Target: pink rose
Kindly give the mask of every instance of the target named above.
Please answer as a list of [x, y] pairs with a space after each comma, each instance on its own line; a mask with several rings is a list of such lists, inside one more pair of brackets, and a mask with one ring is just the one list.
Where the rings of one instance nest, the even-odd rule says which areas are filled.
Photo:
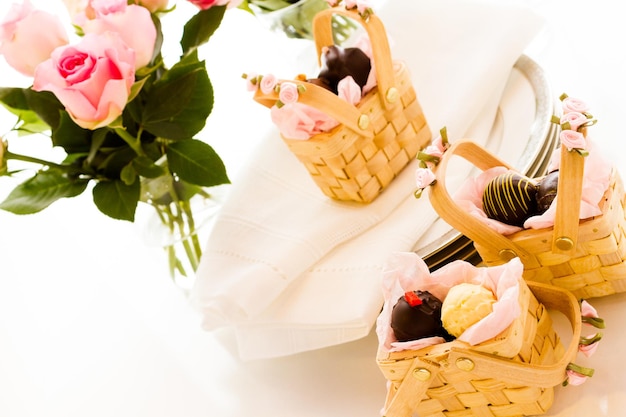
[[265, 94], [269, 94], [273, 91], [277, 84], [278, 80], [273, 74], [267, 74], [261, 78], [260, 84], [260, 88], [263, 93]]
[[363, 13], [367, 10], [372, 8], [371, 2], [368, 0], [357, 0], [356, 5], [357, 9], [359, 13]]
[[361, 89], [352, 76], [348, 76], [339, 81], [337, 88], [338, 88], [338, 97], [344, 100], [353, 105], [355, 105], [359, 103], [361, 99]]
[[351, 9], [357, 7], [357, 1], [355, 0], [345, 0], [344, 3], [346, 9]]
[[274, 106], [270, 109], [271, 119], [278, 128], [283, 136], [292, 139], [306, 140], [314, 135], [329, 131], [333, 128], [338, 125], [338, 122], [324, 113], [310, 106], [295, 102], [281, 107]]
[[564, 114], [571, 112], [586, 113], [589, 111], [588, 105], [584, 101], [571, 97], [566, 97], [562, 102], [562, 108]]
[[418, 189], [423, 189], [431, 185], [436, 179], [435, 175], [431, 169], [427, 168], [417, 168], [415, 174], [416, 181], [416, 185]]
[[566, 113], [561, 117], [560, 124], [569, 123], [571, 130], [577, 131], [580, 126], [588, 122], [589, 120], [584, 114], [574, 111]]
[[80, 126], [87, 129], [96, 129], [110, 123], [120, 115], [126, 104], [134, 78], [134, 53], [117, 34], [109, 32], [102, 35], [86, 34], [79, 43], [58, 48], [53, 51], [51, 58], [39, 65], [35, 73], [33, 87], [34, 91], [49, 91], [55, 94], [75, 122]]
[[560, 140], [563, 145], [568, 149], [585, 149], [586, 145], [586, 141], [584, 136], [582, 133], [572, 130], [563, 130], [560, 134]]
[[279, 100], [284, 104], [289, 104], [297, 102], [299, 94], [298, 89], [296, 84], [291, 82], [283, 82], [280, 86], [279, 96]]
[[134, 3], [144, 7], [148, 9], [151, 12], [155, 12], [161, 10], [166, 10], [168, 6], [169, 0], [134, 0]]
[[49, 58], [51, 53], [55, 48], [69, 43], [68, 36], [60, 19], [49, 13], [34, 8], [29, 0], [25, 0], [23, 4], [12, 4], [11, 8], [0, 25], [0, 52], [10, 66], [26, 76], [34, 76], [36, 66]]
[[243, 0], [187, 0], [193, 4], [197, 7], [202, 10], [206, 10], [214, 6], [226, 6], [229, 8], [237, 7], [241, 4]]
[[127, 0], [89, 0], [89, 6], [94, 10], [96, 18], [100, 17], [115, 13], [121, 13], [125, 12], [127, 4]]
[[91, 19], [85, 18], [75, 20], [85, 33], [91, 33], [100, 34], [109, 31], [118, 33], [126, 44], [135, 51], [135, 68], [145, 67], [151, 60], [153, 55], [157, 33], [149, 10], [136, 4], [126, 6], [125, 1], [113, 0], [91, 0], [90, 4], [95, 12], [95, 18]]

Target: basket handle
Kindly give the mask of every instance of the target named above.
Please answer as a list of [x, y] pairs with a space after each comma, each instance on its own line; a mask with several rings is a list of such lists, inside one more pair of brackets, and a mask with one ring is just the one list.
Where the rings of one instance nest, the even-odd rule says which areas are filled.
[[[369, 117], [359, 111], [357, 107], [342, 99], [332, 92], [324, 88], [308, 82], [300, 80], [279, 80], [278, 83], [284, 82], [288, 82], [303, 86], [305, 91], [298, 95], [298, 102], [308, 105], [332, 117], [345, 126], [365, 137], [370, 138], [374, 138], [373, 126], [369, 121]], [[257, 88], [253, 97], [255, 101], [269, 108], [275, 105], [280, 95], [274, 90], [268, 93], [264, 93], [260, 88]]]
[[[571, 203], [582, 201], [582, 191], [584, 171], [584, 156], [575, 151], [566, 149], [565, 145], [561, 144], [560, 149], [560, 170], [558, 184], [558, 191], [556, 197], [556, 209], [553, 238], [552, 252], [571, 256], [575, 252], [578, 237], [580, 209], [580, 203], [576, 204]], [[586, 137], [586, 130], [583, 131]]]
[[446, 172], [449, 161], [454, 154], [462, 157], [483, 171], [496, 166], [503, 166], [509, 169], [513, 168], [469, 139], [463, 139], [454, 143], [446, 150], [435, 171], [436, 181], [429, 188], [429, 196], [431, 204], [436, 211], [448, 224], [472, 240], [490, 248], [492, 252], [499, 253], [503, 261], [508, 261], [517, 255], [525, 265], [534, 265], [535, 260], [529, 253], [506, 237], [494, 230], [469, 213], [461, 209], [450, 195], [446, 186]]
[[566, 380], [566, 367], [576, 358], [582, 327], [582, 320], [579, 302], [570, 292], [555, 286], [532, 282], [526, 282], [540, 303], [549, 309], [553, 309], [563, 313], [570, 323], [573, 335], [565, 354], [552, 365], [532, 365], [503, 359], [489, 354], [478, 352], [468, 349], [452, 348], [449, 359], [449, 364], [454, 364], [458, 360], [469, 359], [474, 365], [474, 369], [488, 375], [498, 375], [499, 379], [514, 384], [541, 387], [557, 386]]
[[393, 86], [395, 81], [393, 63], [390, 47], [385, 28], [380, 18], [375, 13], [370, 13], [367, 18], [363, 19], [355, 9], [348, 10], [341, 6], [337, 6], [318, 12], [315, 16], [312, 23], [312, 27], [318, 58], [318, 64], [321, 64], [322, 48], [333, 44], [332, 17], [336, 14], [349, 18], [361, 23], [368, 35], [372, 50], [373, 67], [376, 71], [377, 86], [383, 108], [387, 108], [395, 103], [399, 98], [397, 94], [397, 89]]

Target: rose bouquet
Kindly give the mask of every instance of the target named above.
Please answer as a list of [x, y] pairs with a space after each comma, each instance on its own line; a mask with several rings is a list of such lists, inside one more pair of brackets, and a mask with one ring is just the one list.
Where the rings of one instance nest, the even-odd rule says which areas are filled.
[[[0, 25], [0, 52], [11, 67], [32, 80], [31, 87], [0, 87], [0, 101], [16, 118], [14, 126], [2, 135], [0, 146], [0, 175], [16, 177], [21, 180], [0, 204], [0, 208], [16, 214], [29, 214], [41, 211], [59, 199], [77, 196], [90, 188], [96, 208], [111, 218], [134, 222], [139, 202], [152, 206], [165, 225], [182, 237], [186, 254], [192, 268], [196, 268], [201, 251], [196, 235], [191, 199], [199, 197], [210, 198], [210, 187], [230, 183], [225, 167], [221, 159], [211, 146], [195, 137], [203, 128], [213, 108], [213, 90], [204, 62], [198, 59], [198, 48], [208, 41], [220, 24], [227, 9], [238, 5], [239, 1], [217, 0], [188, 0], [198, 8], [184, 26], [179, 60], [170, 66], [166, 65], [161, 49], [163, 42], [161, 16], [175, 12], [175, 7], [168, 9], [168, 0], [65, 0], [75, 30], [69, 34], [58, 16], [39, 10], [28, 0], [20, 4], [14, 3]], [[46, 137], [48, 158], [21, 152], [20, 143], [26, 134]], [[170, 269], [185, 274], [180, 257], [170, 249]]]

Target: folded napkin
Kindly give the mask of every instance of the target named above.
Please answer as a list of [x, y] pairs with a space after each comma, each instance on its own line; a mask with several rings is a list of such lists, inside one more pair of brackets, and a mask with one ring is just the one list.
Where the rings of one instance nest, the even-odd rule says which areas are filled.
[[[321, 193], [304, 168], [281, 140], [276, 129], [270, 129], [261, 140], [249, 164], [242, 169], [217, 219], [205, 248], [190, 301], [202, 314], [205, 330], [231, 325], [236, 331], [240, 356], [243, 360], [286, 355], [354, 340], [368, 334], [382, 306], [381, 273], [387, 257], [393, 252], [410, 250], [421, 235], [438, 217], [425, 197], [418, 200], [413, 197], [416, 161], [409, 165], [375, 201], [367, 205], [330, 200]], [[407, 62], [418, 97], [434, 136], [441, 127], [446, 126], [451, 140], [469, 135], [481, 143], [489, 134], [501, 95], [513, 65], [540, 27], [543, 21], [526, 9], [492, 2], [451, 0], [435, 2], [421, 1], [383, 4], [376, 10], [387, 27], [394, 59]], [[467, 176], [467, 172], [455, 172], [452, 177], [459, 182]]]

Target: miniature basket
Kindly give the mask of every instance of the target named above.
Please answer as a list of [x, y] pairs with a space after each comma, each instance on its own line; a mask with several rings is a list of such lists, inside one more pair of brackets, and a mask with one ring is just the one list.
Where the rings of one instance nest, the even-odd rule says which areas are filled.
[[[567, 380], [567, 368], [576, 355], [581, 331], [581, 314], [578, 302], [571, 293], [557, 287], [536, 283], [526, 283], [520, 277], [520, 306], [523, 312], [509, 328], [493, 340], [474, 346], [456, 340], [421, 349], [392, 352], [379, 349], [377, 356], [377, 364], [388, 382], [388, 391], [383, 413], [384, 417], [410, 417], [415, 413], [422, 417], [448, 417], [493, 416], [506, 417], [544, 414], [552, 405], [554, 396], [554, 387]], [[563, 313], [571, 324], [573, 336], [566, 350], [554, 328], [548, 309], [553, 309]]]
[[499, 165], [513, 170], [509, 165], [470, 140], [462, 140], [452, 145], [445, 153], [436, 170], [436, 182], [430, 188], [430, 202], [441, 218], [472, 241], [479, 255], [486, 266], [503, 264], [517, 255], [524, 265], [524, 278], [529, 281], [546, 283], [569, 290], [578, 298], [587, 299], [626, 291], [626, 227], [624, 187], [618, 172], [613, 169], [609, 186], [600, 203], [601, 215], [580, 221], [579, 214], [582, 188], [584, 157], [575, 151], [567, 151], [562, 144], [561, 155], [560, 178], [567, 178], [567, 181], [559, 182], [556, 200], [555, 226], [543, 229], [527, 229], [505, 236], [492, 229], [472, 215], [460, 209], [446, 189], [446, 169], [451, 156], [457, 155], [465, 159], [483, 171]]
[[[333, 44], [331, 18], [337, 13], [361, 23], [366, 30], [372, 46], [373, 62], [377, 76], [377, 86], [367, 93], [355, 107], [326, 89], [305, 81], [293, 80], [288, 81], [304, 86], [306, 91], [299, 95], [299, 102], [309, 105], [336, 119], [340, 124], [329, 132], [316, 135], [306, 140], [282, 138], [289, 148], [305, 166], [314, 181], [324, 194], [333, 199], [366, 203], [374, 200], [431, 139], [431, 134], [413, 88], [408, 69], [404, 63], [393, 61], [385, 29], [380, 19], [374, 13], [364, 19], [354, 10], [350, 10], [337, 6], [318, 13], [313, 20], [313, 31], [319, 61], [321, 57], [322, 48]], [[256, 101], [271, 108], [278, 100], [278, 93], [273, 92], [266, 95], [259, 88], [253, 97]]]

